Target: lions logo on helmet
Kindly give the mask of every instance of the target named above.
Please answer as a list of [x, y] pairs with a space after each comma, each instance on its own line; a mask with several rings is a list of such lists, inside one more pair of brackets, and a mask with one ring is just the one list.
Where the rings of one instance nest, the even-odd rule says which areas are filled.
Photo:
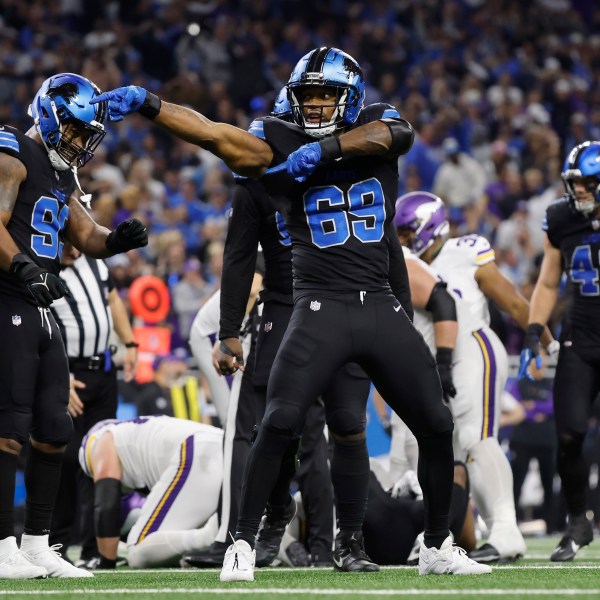
[[28, 114], [34, 118], [34, 125], [48, 153], [49, 159], [54, 169], [62, 171], [75, 167], [81, 167], [91, 159], [95, 150], [106, 134], [104, 125], [107, 113], [107, 102], [90, 105], [89, 100], [100, 94], [99, 88], [89, 80], [79, 75], [71, 73], [60, 73], [49, 78], [43, 82], [28, 110]]
[[288, 99], [287, 88], [283, 87], [279, 92], [274, 102], [274, 106], [271, 115], [285, 121], [291, 121], [292, 117], [292, 110]]
[[[573, 148], [566, 159], [562, 175], [563, 180], [569, 200], [576, 210], [586, 215], [590, 215], [600, 205], [600, 142], [587, 141]], [[578, 182], [585, 187], [585, 198], [576, 194], [575, 186]]]
[[396, 202], [396, 212], [393, 220], [394, 226], [398, 229], [404, 229], [410, 231], [412, 235], [410, 246], [411, 250], [418, 256], [433, 245], [437, 238], [448, 235], [449, 227], [445, 206], [442, 200], [433, 194], [426, 192], [412, 192], [399, 197]]
[[[342, 51], [336, 48], [321, 47], [312, 51], [304, 56], [296, 65], [287, 84], [287, 91], [294, 122], [301, 127], [310, 135], [316, 137], [322, 137], [333, 133], [337, 128], [352, 125], [357, 119], [359, 114], [363, 107], [365, 98], [365, 85], [362, 70], [354, 58]], [[323, 118], [318, 122], [311, 122], [306, 119], [301, 93], [311, 86], [317, 86], [331, 88], [335, 91], [336, 97], [334, 102], [331, 106], [335, 107], [331, 118], [324, 122]], [[322, 112], [325, 106], [318, 105]]]

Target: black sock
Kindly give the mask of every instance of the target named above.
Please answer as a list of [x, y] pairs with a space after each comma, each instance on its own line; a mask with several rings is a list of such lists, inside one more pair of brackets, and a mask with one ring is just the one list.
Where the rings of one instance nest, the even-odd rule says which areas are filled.
[[14, 504], [15, 484], [17, 464], [17, 455], [0, 450], [0, 540], [14, 535]]
[[341, 441], [335, 440], [331, 465], [331, 477], [335, 496], [340, 533], [343, 534], [362, 530], [367, 503], [370, 468], [366, 439], [350, 441]]
[[297, 455], [300, 442], [300, 438], [292, 438], [284, 453], [282, 460], [278, 478], [269, 497], [268, 501], [269, 507], [280, 507], [283, 511], [288, 506], [290, 499], [290, 494], [289, 490], [291, 481], [296, 473], [297, 467]]
[[449, 517], [449, 526], [456, 542], [460, 539], [461, 534], [465, 521], [465, 517], [469, 502], [469, 495], [466, 489], [458, 484], [454, 483], [453, 486], [451, 503]]
[[45, 535], [50, 533], [52, 514], [59, 484], [63, 457], [63, 453], [45, 453], [38, 450], [29, 444], [28, 453], [25, 468], [26, 504], [24, 532], [30, 535]]
[[290, 436], [276, 433], [269, 430], [262, 426], [250, 453], [246, 464], [242, 489], [242, 497], [235, 539], [247, 541], [253, 547], [265, 506], [279, 474], [283, 455], [290, 442]]
[[424, 495], [425, 517], [425, 527], [424, 542], [427, 547], [440, 547], [449, 534], [449, 512], [453, 482], [453, 466], [454, 462], [452, 444], [452, 431], [418, 437], [419, 448], [418, 477]]
[[563, 436], [559, 441], [559, 445], [557, 455], [557, 469], [561, 479], [562, 487], [569, 514], [574, 516], [584, 514], [586, 510], [586, 490], [589, 474], [589, 470], [584, 458], [582, 450], [583, 446], [583, 436], [575, 435], [570, 436]]

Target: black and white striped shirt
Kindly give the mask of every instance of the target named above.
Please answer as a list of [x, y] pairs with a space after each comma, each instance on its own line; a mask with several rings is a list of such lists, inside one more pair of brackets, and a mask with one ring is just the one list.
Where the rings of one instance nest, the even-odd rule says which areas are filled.
[[82, 358], [101, 354], [108, 347], [109, 337], [113, 327], [112, 315], [108, 303], [109, 293], [115, 286], [104, 261], [82, 256], [70, 266], [64, 267], [59, 276], [66, 282], [72, 297], [63, 297], [52, 304], [51, 309], [57, 322], [63, 338], [69, 358]]

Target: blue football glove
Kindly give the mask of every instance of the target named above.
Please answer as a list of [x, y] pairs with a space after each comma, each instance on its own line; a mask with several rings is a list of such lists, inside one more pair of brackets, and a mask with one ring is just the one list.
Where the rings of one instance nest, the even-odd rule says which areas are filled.
[[109, 120], [115, 122], [123, 120], [123, 117], [133, 112], [137, 112], [141, 107], [145, 100], [148, 92], [142, 87], [130, 85], [126, 87], [122, 87], [103, 93], [96, 97], [92, 98], [89, 102], [91, 104], [108, 101], [108, 112]]
[[314, 172], [321, 160], [322, 152], [321, 145], [317, 142], [312, 142], [302, 146], [288, 156], [287, 163], [286, 161], [288, 174], [292, 175], [296, 181], [303, 182]]
[[533, 381], [535, 379], [528, 373], [528, 366], [534, 358], [537, 369], [541, 369], [542, 365], [542, 358], [540, 354], [540, 340], [544, 327], [540, 324], [535, 323], [529, 325], [527, 329], [523, 344], [523, 349], [520, 355], [520, 365], [518, 375], [518, 379], [525, 377]]

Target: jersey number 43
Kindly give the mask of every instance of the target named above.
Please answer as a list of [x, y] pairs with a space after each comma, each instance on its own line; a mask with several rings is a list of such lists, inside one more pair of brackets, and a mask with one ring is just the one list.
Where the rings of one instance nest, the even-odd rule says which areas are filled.
[[589, 245], [576, 246], [572, 256], [570, 271], [571, 279], [574, 283], [579, 285], [579, 291], [582, 296], [596, 296], [600, 295], [599, 277], [599, 270], [593, 266], [592, 253], [591, 249]]

